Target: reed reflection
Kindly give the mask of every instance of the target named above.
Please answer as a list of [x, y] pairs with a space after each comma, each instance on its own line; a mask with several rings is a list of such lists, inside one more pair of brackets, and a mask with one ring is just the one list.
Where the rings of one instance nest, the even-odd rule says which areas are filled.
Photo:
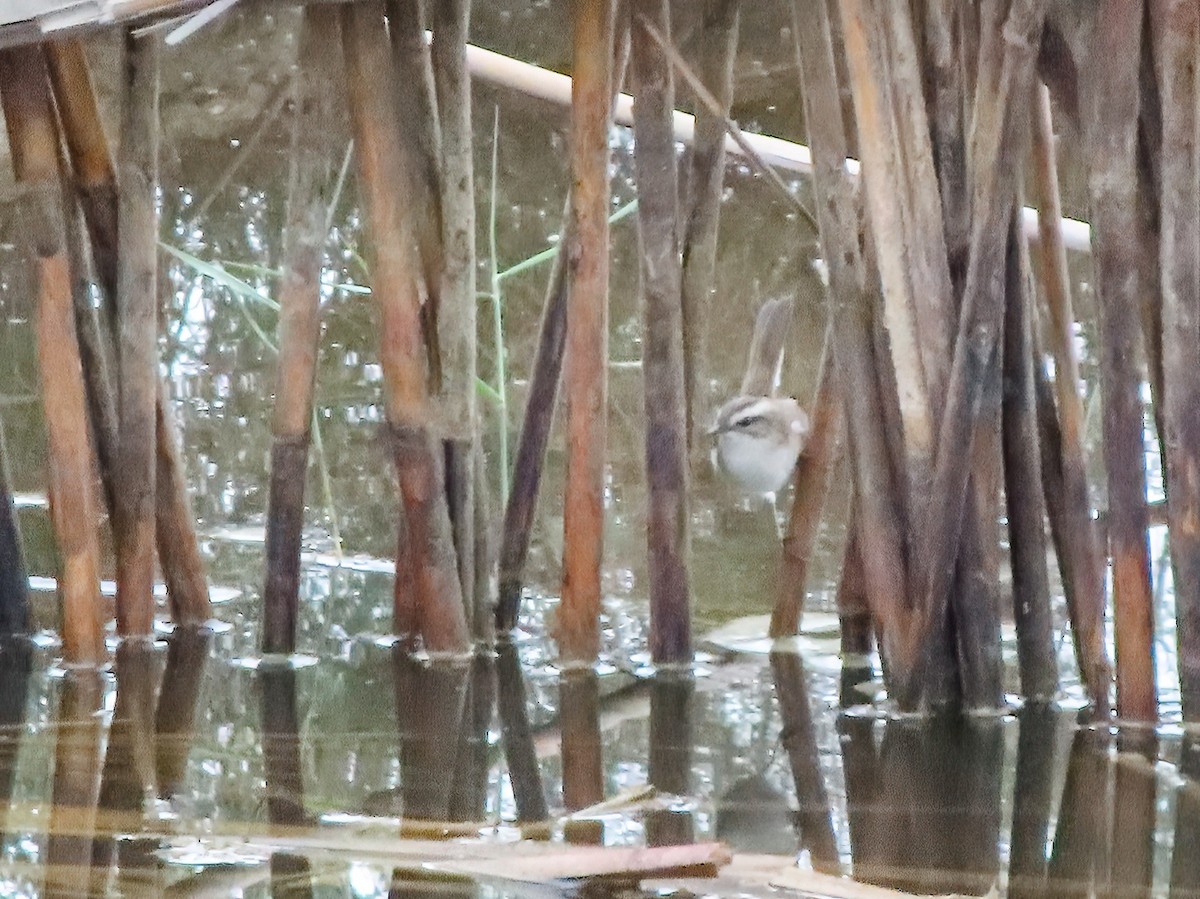
[[1061, 778], [1058, 745], [1064, 723], [1064, 715], [1044, 705], [1029, 704], [1020, 713], [1010, 847], [1009, 880], [1009, 896], [1013, 899], [1049, 899], [1052, 895], [1048, 881], [1049, 861], [1046, 848], [1050, 834], [1051, 818], [1057, 799], [1056, 788]]
[[33, 645], [23, 637], [0, 638], [0, 843], [6, 834], [9, 809], [12, 798], [22, 734], [27, 717], [28, 687], [32, 665]]
[[599, 722], [599, 681], [597, 673], [589, 668], [564, 670], [560, 676], [560, 711], [562, 746], [563, 801], [568, 810], [575, 811], [597, 803], [604, 799], [602, 744]]
[[517, 648], [507, 636], [501, 636], [497, 642], [496, 670], [497, 674], [497, 702], [501, 728], [501, 739], [513, 792], [518, 823], [544, 821], [549, 814], [538, 760], [536, 754], [529, 717], [524, 676]]
[[849, 807], [854, 874], [857, 879], [899, 889], [982, 894], [992, 886], [999, 872], [1003, 736], [1000, 721], [947, 716], [918, 722], [900, 719], [886, 721], [878, 748], [870, 719], [843, 719], [843, 758]]
[[[659, 791], [682, 800], [690, 794], [692, 787], [691, 780], [695, 682], [691, 671], [659, 670], [651, 681], [650, 708], [649, 782]], [[683, 809], [657, 808], [646, 812], [645, 827], [647, 844], [653, 846], [678, 845], [694, 842], [694, 824], [692, 812]]]
[[63, 677], [60, 686], [51, 809], [46, 848], [46, 896], [51, 897], [80, 897], [89, 895], [92, 856], [102, 764], [101, 749], [103, 732], [100, 715], [104, 691], [101, 673], [95, 669], [69, 670]]
[[[312, 823], [305, 809], [304, 788], [300, 747], [295, 668], [287, 662], [264, 663], [257, 669], [261, 694], [262, 736], [268, 818], [273, 827], [301, 828]], [[269, 865], [272, 896], [305, 899], [313, 895], [310, 865], [307, 857], [285, 852], [272, 852]]]
[[147, 802], [155, 793], [155, 748], [154, 719], [159, 667], [159, 653], [151, 642], [141, 639], [122, 640], [117, 649], [114, 668], [117, 688], [113, 716], [106, 748], [99, 795], [98, 827], [91, 860], [97, 877], [103, 879], [115, 863], [122, 869], [152, 864], [140, 847], [124, 839], [118, 845], [114, 836], [119, 833], [137, 833], [144, 828]]
[[465, 713], [471, 666], [466, 661], [450, 660], [429, 663], [414, 657], [401, 645], [397, 643], [392, 656], [397, 720], [399, 728], [401, 772], [400, 797], [405, 818], [433, 821], [449, 821]]
[[197, 706], [212, 643], [212, 632], [209, 628], [178, 625], [168, 639], [167, 660], [162, 682], [155, 721], [155, 765], [159, 798], [174, 797], [183, 786], [187, 763], [195, 736]]
[[814, 870], [830, 873], [840, 873], [839, 853], [830, 810], [830, 803], [814, 728], [808, 685], [802, 659], [797, 652], [771, 652], [770, 662], [783, 723], [781, 739], [787, 753], [793, 776], [798, 807], [797, 818], [801, 848], [808, 851]]

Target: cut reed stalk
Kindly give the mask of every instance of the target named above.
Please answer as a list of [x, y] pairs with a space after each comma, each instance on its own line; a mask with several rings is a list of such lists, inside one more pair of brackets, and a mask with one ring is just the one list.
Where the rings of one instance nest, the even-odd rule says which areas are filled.
[[[1028, 149], [1028, 113], [1038, 41], [1045, 9], [1042, 0], [1019, 0], [1010, 8], [1003, 29], [1005, 43], [999, 80], [994, 87], [982, 88], [976, 100], [969, 147], [975, 175], [970, 255], [947, 398], [941, 424], [932, 492], [921, 525], [916, 559], [918, 599], [914, 638], [918, 648], [918, 664], [925, 665], [945, 619], [955, 560], [958, 553], [971, 464], [971, 451], [980, 421], [981, 401], [999, 376], [998, 336], [1002, 331], [1004, 312], [1003, 276], [1008, 219], [1017, 190], [1020, 159]], [[897, 696], [902, 705], [916, 703], [916, 694]], [[993, 692], [983, 684], [980, 692]]]
[[290, 653], [295, 651], [305, 487], [310, 442], [314, 391], [321, 327], [321, 276], [327, 212], [337, 149], [329, 123], [335, 111], [334, 82], [336, 57], [328, 48], [338, 35], [338, 12], [325, 5], [306, 6], [301, 30], [298, 71], [293, 81], [294, 90], [288, 203], [279, 294], [279, 355], [272, 426], [271, 468], [266, 547], [266, 575], [263, 598], [262, 652]]
[[[528, 551], [547, 444], [556, 406], [566, 341], [567, 279], [569, 269], [564, 252], [555, 252], [539, 325], [539, 336], [529, 381], [527, 400], [513, 465], [512, 490], [506, 501], [499, 557], [499, 600], [496, 610], [496, 629], [504, 633], [516, 626], [524, 566]], [[625, 15], [616, 20], [620, 38], [614, 41], [613, 91], [615, 95], [624, 76], [629, 54], [629, 17]], [[568, 191], [557, 243], [559, 248], [570, 246], [572, 242], [567, 230], [571, 221], [572, 198]]]
[[1146, 479], [1141, 372], [1142, 346], [1139, 317], [1141, 244], [1138, 238], [1136, 149], [1139, 94], [1138, 71], [1143, 12], [1142, 2], [1106, 2], [1097, 5], [1092, 13], [1088, 78], [1081, 79], [1084, 139], [1092, 213], [1092, 242], [1097, 271], [1101, 338], [1100, 363], [1104, 411], [1103, 428], [1109, 503], [1109, 540], [1112, 559], [1118, 714], [1128, 720], [1151, 721], [1158, 719], [1153, 656], [1152, 592], [1147, 535]]
[[57, 134], [42, 52], [34, 47], [0, 52], [0, 92], [16, 179], [29, 187], [27, 233], [38, 285], [36, 328], [39, 367], [48, 440], [50, 512], [60, 556], [59, 590], [62, 601], [63, 657], [71, 664], [96, 665], [104, 655], [102, 616], [99, 598], [98, 547], [91, 447], [88, 434], [84, 389], [72, 310], [71, 272], [66, 251]]
[[395, 609], [397, 624], [413, 620], [430, 651], [464, 651], [469, 639], [444, 488], [444, 462], [441, 447], [430, 431], [431, 419], [427, 389], [427, 352], [423, 335], [418, 266], [411, 249], [413, 230], [406, 214], [407, 200], [393, 188], [405, 183], [404, 164], [396, 141], [400, 130], [394, 93], [398, 81], [383, 29], [382, 0], [373, 0], [341, 9], [352, 124], [371, 236], [373, 291], [379, 305], [382, 361], [388, 427], [404, 505], [404, 520], [398, 549]]
[[1200, 6], [1185, 0], [1154, 0], [1149, 4], [1162, 113], [1163, 136], [1159, 195], [1161, 234], [1159, 263], [1162, 277], [1164, 369], [1170, 380], [1157, 398], [1163, 405], [1169, 500], [1168, 504], [1170, 547], [1176, 608], [1178, 659], [1184, 717], [1189, 722], [1200, 720], [1200, 414], [1200, 344], [1195, 337], [1200, 325], [1200, 168], [1197, 161], [1197, 74], [1196, 45], [1200, 37]]
[[90, 69], [82, 42], [76, 39], [46, 43], [46, 53], [53, 91], [73, 171], [75, 187], [89, 230], [94, 264], [111, 311], [115, 304], [118, 275], [118, 204], [115, 165], [102, 125]]
[[125, 45], [125, 87], [118, 168], [120, 185], [118, 208], [117, 378], [119, 442], [117, 466], [117, 506], [114, 512], [114, 538], [117, 560], [116, 616], [118, 633], [124, 636], [149, 636], [152, 632], [154, 619], [156, 440], [156, 405], [158, 394], [157, 209], [158, 169], [159, 37], [153, 33], [136, 36], [129, 32]]
[[650, 586], [650, 652], [655, 664], [687, 663], [692, 659], [690, 594], [687, 561], [689, 551], [687, 434], [680, 254], [678, 238], [678, 182], [671, 117], [674, 106], [674, 86], [669, 66], [642, 25], [644, 19], [652, 21], [661, 32], [671, 32], [667, 0], [635, 0], [630, 5], [634, 101], [634, 133], [638, 149], [635, 159], [644, 317], [643, 364], [646, 418], [647, 534]]
[[805, 22], [793, 1], [793, 33], [799, 58], [807, 122], [822, 122], [822, 128], [812, 133], [813, 178], [822, 252], [830, 267], [830, 314], [838, 381], [842, 386], [859, 514], [857, 518], [866, 591], [879, 632], [880, 648], [890, 679], [906, 680], [913, 663], [903, 655], [907, 612], [907, 572], [901, 511], [890, 461], [879, 390], [869, 388], [880, 383], [872, 334], [872, 310], [859, 247], [853, 185], [845, 166], [845, 134], [828, 14], [823, 5], [815, 10], [816, 23]]
[[726, 133], [725, 126], [733, 100], [734, 84], [733, 66], [737, 49], [740, 0], [706, 0], [699, 33], [696, 66], [697, 75], [717, 99], [722, 115], [715, 115], [702, 103], [697, 103], [694, 138], [688, 160], [687, 184], [688, 200], [682, 240], [682, 292], [687, 431], [689, 446], [693, 449], [692, 474], [707, 471], [703, 441], [698, 440], [698, 417], [704, 397], [700, 396], [707, 343], [707, 325], [714, 292], [720, 209], [724, 186]]
[[[1091, 507], [1083, 433], [1084, 412], [1079, 392], [1079, 368], [1066, 253], [1058, 223], [1061, 212], [1049, 89], [1037, 86], [1032, 114], [1034, 187], [1039, 211], [1038, 223], [1041, 282], [1049, 320], [1044, 329], [1048, 332], [1055, 365], [1054, 394], [1057, 398], [1059, 440], [1052, 452], [1046, 444], [1046, 433], [1042, 433], [1042, 459], [1049, 450], [1053, 465], [1042, 464], [1042, 478], [1053, 477], [1061, 486], [1061, 496], [1052, 503], [1050, 490], [1045, 491], [1052, 527], [1056, 527], [1055, 547], [1062, 571], [1076, 654], [1084, 684], [1096, 708], [1108, 710], [1111, 674], [1104, 634], [1104, 562], [1091, 520]], [[1053, 398], [1038, 403], [1046, 408], [1047, 421], [1053, 417]], [[1040, 380], [1045, 377], [1040, 357], [1033, 364]]]
[[611, 98], [613, 12], [610, 0], [574, 0], [572, 105], [571, 120], [571, 208], [567, 232], [571, 242], [566, 248], [569, 287], [566, 332], [567, 459], [564, 518], [564, 574], [562, 599], [554, 629], [561, 657], [570, 662], [592, 663], [599, 652], [607, 410], [609, 230], [608, 127]]
[[1054, 651], [1041, 478], [1033, 368], [1033, 346], [1030, 316], [1029, 267], [1017, 211], [1010, 226], [1006, 266], [1006, 294], [1003, 353], [1003, 443], [1005, 490], [1012, 575], [1012, 598], [1017, 631], [1018, 664], [1022, 694], [1029, 702], [1052, 702], [1059, 685]]
[[775, 638], [796, 635], [799, 631], [806, 594], [807, 573], [829, 487], [842, 429], [843, 403], [841, 392], [837, 389], [832, 332], [827, 330], [819, 368], [818, 380], [813, 399], [809, 405], [811, 430], [793, 477], [793, 500], [787, 529], [782, 542], [782, 555], [778, 591], [769, 626], [769, 636]]
[[[117, 187], [112, 157], [99, 117], [93, 84], [81, 48], [70, 41], [50, 45], [49, 55], [52, 83], [91, 243], [92, 256], [104, 301], [99, 309], [92, 308], [90, 292], [76, 292], [76, 329], [79, 336], [96, 450], [110, 510], [115, 508], [115, 471], [118, 452], [117, 403], [115, 388], [114, 306], [117, 293]], [[165, 378], [157, 389], [156, 497], [159, 562], [166, 580], [170, 605], [177, 622], [201, 623], [209, 617], [209, 604], [206, 577], [198, 546], [174, 418], [168, 406], [170, 395]]]
[[[442, 264], [436, 338], [441, 361], [441, 378], [438, 414], [445, 440], [448, 483], [456, 488], [449, 505], [458, 551], [460, 581], [466, 606], [473, 609], [476, 578], [487, 578], [489, 572], [476, 569], [475, 542], [475, 505], [480, 501], [474, 469], [477, 463], [479, 439], [476, 407], [477, 345], [476, 306], [476, 227], [471, 108], [471, 83], [466, 58], [471, 0], [448, 0], [433, 6], [432, 68], [437, 94], [437, 121], [441, 133], [434, 136], [440, 147], [440, 195]], [[477, 639], [484, 633], [474, 629]]]
[[[922, 185], [936, 196], [936, 180], [931, 165], [928, 127], [902, 126], [903, 116], [897, 114], [900, 91], [909, 99], [920, 92], [915, 53], [900, 70], [892, 73], [893, 51], [888, 42], [888, 10], [873, 0], [847, 0], [840, 5], [847, 63], [853, 92], [869, 224], [884, 290], [884, 309], [897, 385], [905, 451], [908, 458], [906, 490], [911, 502], [921, 503], [928, 495], [937, 420], [930, 400], [938, 401], [942, 392], [929, 383], [945, 384], [944, 371], [950, 348], [945, 334], [949, 308], [950, 284], [943, 245], [940, 265], [945, 271], [944, 284], [935, 265], [924, 273], [935, 277], [919, 282], [933, 294], [946, 293], [946, 300], [938, 300], [942, 316], [930, 316], [932, 296], [917, 297], [918, 264], [925, 242], [918, 238], [912, 195], [894, 187], [926, 173], [932, 180]], [[920, 220], [927, 231], [935, 224], [937, 241], [943, 240], [940, 206], [932, 217]], [[913, 169], [905, 169], [905, 154], [914, 151]], [[924, 120], [924, 103], [910, 113]], [[930, 342], [930, 353], [923, 352], [922, 338]], [[908, 21], [907, 40], [912, 41], [912, 26]], [[904, 144], [907, 137], [924, 149]], [[916, 77], [915, 87], [903, 82]], [[926, 371], [932, 362], [938, 371]]]
[[421, 308], [429, 359], [430, 386], [433, 391], [440, 391], [443, 372], [438, 340], [440, 334], [441, 296], [444, 275], [441, 173], [441, 133], [430, 47], [426, 40], [423, 4], [406, 0], [387, 0], [388, 29], [397, 78], [397, 87], [389, 92], [402, 128], [395, 136], [401, 166], [399, 172], [404, 196], [411, 198], [412, 225], [425, 292], [425, 302]]

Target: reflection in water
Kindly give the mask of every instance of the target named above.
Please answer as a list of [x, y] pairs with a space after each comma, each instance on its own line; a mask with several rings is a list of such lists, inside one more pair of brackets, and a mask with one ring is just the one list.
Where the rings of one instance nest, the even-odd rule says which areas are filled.
[[559, 677], [562, 768], [562, 790], [563, 802], [568, 810], [578, 810], [604, 800], [604, 775], [602, 742], [599, 721], [599, 681], [596, 671], [589, 669], [565, 669]]
[[468, 709], [467, 696], [471, 670], [469, 660], [440, 660], [430, 663], [414, 658], [397, 643], [393, 653], [393, 665], [396, 711], [399, 730], [401, 772], [400, 777], [401, 809], [406, 818], [433, 821], [451, 820], [450, 808], [461, 757], [463, 731]]
[[197, 704], [212, 643], [212, 631], [206, 627], [177, 626], [168, 639], [167, 663], [163, 676], [155, 723], [156, 773], [159, 798], [174, 797], [183, 785], [187, 762], [195, 735]]
[[536, 755], [530, 722], [524, 675], [516, 646], [506, 635], [498, 641], [496, 666], [497, 676], [497, 699], [501, 728], [501, 738], [516, 808], [516, 821], [521, 822], [541, 821], [549, 817], [541, 771]]
[[32, 646], [27, 639], [20, 637], [0, 638], [0, 843], [4, 843], [10, 804], [13, 798], [17, 771], [18, 754], [27, 714], [28, 686], [32, 664]]
[[48, 896], [76, 897], [88, 895], [101, 772], [102, 725], [100, 717], [103, 695], [103, 685], [100, 673], [94, 670], [67, 671], [62, 680], [58, 714], [56, 719], [58, 734], [56, 745], [49, 829], [46, 845], [46, 892]]
[[[286, 663], [264, 663], [258, 669], [262, 707], [262, 735], [268, 817], [272, 826], [299, 827], [311, 822], [305, 810], [304, 790], [297, 707], [295, 667]], [[305, 899], [312, 896], [312, 881], [309, 861], [305, 856], [284, 852], [272, 852], [269, 862], [271, 893], [277, 899]]]
[[[650, 783], [659, 791], [681, 799], [689, 795], [692, 789], [694, 677], [690, 671], [659, 670], [652, 678], [650, 700], [648, 779]], [[687, 809], [661, 808], [648, 811], [645, 823], [647, 845], [655, 846], [687, 844], [694, 840], [693, 815]]]

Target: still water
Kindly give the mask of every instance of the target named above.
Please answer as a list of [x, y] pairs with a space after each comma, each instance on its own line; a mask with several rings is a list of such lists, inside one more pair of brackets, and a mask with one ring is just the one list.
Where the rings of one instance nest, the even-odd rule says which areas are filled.
[[[528, 573], [530, 588], [512, 651], [457, 667], [427, 667], [394, 653], [389, 637], [396, 498], [390, 462], [377, 440], [381, 384], [360, 217], [352, 176], [331, 212], [314, 453], [310, 470], [298, 656], [284, 663], [257, 655], [275, 323], [270, 307], [287, 194], [288, 124], [283, 98], [295, 52], [295, 11], [265, 4], [230, 15], [163, 57], [162, 241], [179, 252], [221, 265], [251, 287], [249, 293], [203, 275], [179, 253], [161, 256], [166, 316], [162, 349], [187, 448], [187, 471], [215, 601], [211, 632], [172, 632], [163, 612], [158, 644], [122, 647], [104, 672], [65, 671], [59, 666], [50, 532], [26, 270], [20, 255], [16, 206], [0, 205], [0, 422], [27, 551], [37, 632], [33, 640], [0, 646], [0, 895], [285, 895], [545, 894], [495, 876], [468, 881], [417, 869], [452, 850], [394, 840], [480, 834], [499, 844], [519, 837], [518, 820], [555, 816], [545, 837], [628, 846], [722, 839], [738, 853], [775, 854], [804, 868], [917, 892], [1025, 895], [1200, 895], [1198, 753], [1177, 729], [1117, 734], [1073, 727], [1078, 700], [1068, 639], [1060, 643], [1064, 707], [933, 723], [889, 717], [876, 705], [877, 671], [844, 678], [830, 609], [848, 499], [839, 473], [817, 547], [805, 635], [772, 655], [764, 638], [778, 550], [774, 513], [705, 479], [694, 487], [692, 540], [697, 632], [708, 633], [693, 676], [654, 675], [647, 667], [640, 325], [634, 219], [614, 225], [606, 604], [603, 665], [594, 676], [561, 674], [545, 624], [555, 605], [561, 537], [562, 439], [552, 440]], [[482, 404], [490, 469], [497, 490], [499, 442], [516, 438], [548, 265], [506, 271], [555, 243], [566, 183], [564, 111], [479, 84], [474, 95], [481, 287], [499, 281], [501, 299], [480, 298], [481, 377], [494, 384], [503, 369], [509, 405]], [[714, 408], [739, 381], [754, 310], [762, 298], [791, 293], [799, 305], [783, 383], [801, 399], [812, 392], [825, 322], [814, 234], [768, 189], [734, 164], [728, 171], [707, 400]], [[802, 138], [784, 8], [744, 11], [737, 115], [744, 125]], [[503, 2], [477, 11], [474, 39], [483, 45], [562, 69], [567, 51], [564, 4]], [[594, 761], [607, 803], [577, 821], [564, 820], [563, 742]], [[662, 882], [655, 889], [732, 895], [773, 892], [768, 879]], [[630, 135], [614, 130], [614, 211], [633, 197]], [[116, 42], [100, 37], [88, 45], [111, 124]], [[1078, 262], [1081, 309], [1088, 310], [1086, 259]], [[1157, 660], [1168, 687], [1173, 663], [1166, 643]], [[487, 221], [495, 215], [496, 259], [488, 258]], [[347, 122], [328, 122], [347, 145]], [[491, 337], [499, 313], [503, 347]]]

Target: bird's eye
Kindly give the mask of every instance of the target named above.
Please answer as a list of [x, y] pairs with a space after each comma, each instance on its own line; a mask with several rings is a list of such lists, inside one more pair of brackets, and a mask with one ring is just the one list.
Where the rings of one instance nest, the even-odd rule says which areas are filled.
[[748, 428], [762, 417], [758, 416], [746, 416], [739, 419], [735, 422], [736, 426], [740, 428]]

